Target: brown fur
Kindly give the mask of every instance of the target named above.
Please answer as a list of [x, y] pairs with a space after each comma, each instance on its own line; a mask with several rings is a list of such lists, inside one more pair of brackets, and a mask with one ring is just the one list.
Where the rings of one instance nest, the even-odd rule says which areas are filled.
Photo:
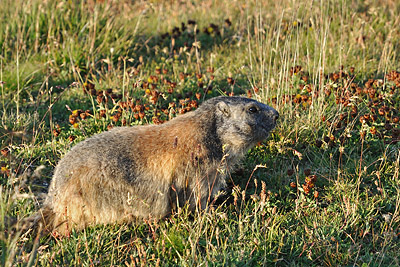
[[[167, 216], [178, 206], [182, 206], [187, 203], [191, 210], [206, 208], [207, 204], [225, 185], [225, 176], [228, 168], [236, 163], [255, 144], [267, 138], [269, 131], [274, 128], [278, 113], [270, 107], [251, 99], [236, 97], [218, 97], [207, 101], [196, 110], [180, 116], [162, 125], [153, 125], [116, 128], [89, 138], [73, 147], [57, 165], [43, 209], [36, 216], [36, 221], [41, 221], [50, 229], [57, 229], [64, 235], [72, 228], [81, 229], [91, 224], [104, 224], [116, 222], [127, 222], [140, 218], [162, 218]], [[251, 106], [257, 109], [256, 113], [249, 112]]]

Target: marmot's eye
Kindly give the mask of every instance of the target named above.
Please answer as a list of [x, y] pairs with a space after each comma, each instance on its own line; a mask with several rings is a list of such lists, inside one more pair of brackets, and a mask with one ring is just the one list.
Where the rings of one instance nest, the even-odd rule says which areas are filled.
[[256, 113], [258, 111], [257, 108], [253, 107], [251, 107], [247, 110], [251, 113]]

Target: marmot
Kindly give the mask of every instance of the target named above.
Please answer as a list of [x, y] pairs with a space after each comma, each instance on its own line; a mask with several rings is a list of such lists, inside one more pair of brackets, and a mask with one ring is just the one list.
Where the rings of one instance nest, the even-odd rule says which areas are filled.
[[43, 221], [48, 230], [56, 229], [63, 235], [72, 228], [79, 230], [90, 224], [104, 224], [118, 222], [127, 222], [140, 218], [162, 218], [167, 216], [178, 206], [189, 204], [189, 210], [204, 209], [217, 193], [226, 186], [225, 177], [229, 167], [235, 164], [252, 147], [267, 138], [270, 132], [275, 126], [279, 115], [277, 111], [269, 106], [254, 100], [242, 97], [215, 97], [204, 102], [198, 109], [179, 116], [166, 123], [159, 125], [120, 127], [93, 136], [75, 145], [58, 163], [43, 207], [36, 216], [36, 221]]

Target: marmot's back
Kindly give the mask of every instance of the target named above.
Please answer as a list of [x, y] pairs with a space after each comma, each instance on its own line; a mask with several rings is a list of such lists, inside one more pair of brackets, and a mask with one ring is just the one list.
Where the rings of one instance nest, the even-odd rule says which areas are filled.
[[217, 169], [222, 169], [233, 164], [244, 155], [246, 151], [257, 143], [266, 139], [269, 133], [274, 128], [278, 114], [273, 108], [251, 99], [236, 97], [217, 97], [204, 102], [197, 110], [178, 117], [162, 125], [137, 126], [116, 128], [89, 138], [73, 147], [57, 165], [44, 208], [53, 212], [52, 221], [46, 222], [49, 227], [68, 231], [71, 227], [82, 228], [89, 224], [130, 221], [136, 218], [161, 218], [169, 215], [175, 206], [188, 203], [191, 209], [204, 208], [217, 192], [225, 186], [225, 176]]

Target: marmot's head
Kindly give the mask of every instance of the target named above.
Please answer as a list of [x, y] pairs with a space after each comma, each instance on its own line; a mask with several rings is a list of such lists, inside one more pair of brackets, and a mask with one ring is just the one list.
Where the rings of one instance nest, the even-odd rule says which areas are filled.
[[252, 99], [241, 97], [216, 97], [205, 102], [205, 104], [214, 106], [216, 121], [216, 131], [222, 143], [230, 146], [236, 150], [247, 150], [259, 142], [264, 141], [268, 137], [270, 132], [276, 125], [279, 114], [276, 110], [269, 106]]

